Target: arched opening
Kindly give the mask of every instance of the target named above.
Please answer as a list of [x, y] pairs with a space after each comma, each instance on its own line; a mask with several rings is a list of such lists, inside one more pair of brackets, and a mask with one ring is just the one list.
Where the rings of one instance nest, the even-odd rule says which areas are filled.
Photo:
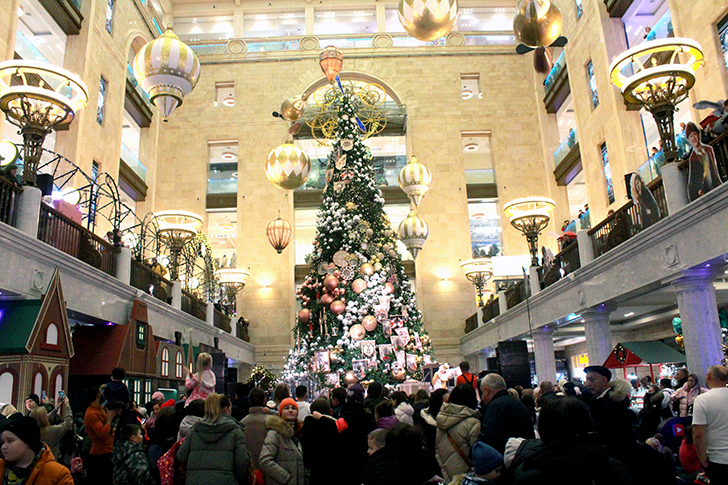
[[54, 345], [54, 346], [58, 345], [58, 341], [59, 333], [57, 325], [53, 323], [50, 323], [47, 328], [46, 333], [45, 343], [48, 345]]
[[43, 389], [43, 376], [42, 374], [39, 370], [35, 375], [33, 383], [33, 393], [40, 397]]
[[15, 377], [13, 373], [9, 370], [4, 370], [0, 375], [0, 404], [12, 404], [13, 402], [15, 386]]
[[164, 377], [168, 377], [169, 375], [169, 351], [167, 347], [164, 347], [162, 351], [161, 360], [161, 376]]
[[176, 354], [175, 375], [176, 378], [180, 379], [183, 377], [183, 373], [184, 361], [182, 352], [179, 349]]
[[58, 400], [60, 391], [63, 390], [63, 377], [62, 373], [59, 372], [55, 377], [53, 394], [54, 396], [54, 405]]

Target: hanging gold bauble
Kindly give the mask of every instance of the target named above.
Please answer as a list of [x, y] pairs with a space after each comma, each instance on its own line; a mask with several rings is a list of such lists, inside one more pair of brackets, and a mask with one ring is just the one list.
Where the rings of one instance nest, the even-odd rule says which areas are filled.
[[374, 272], [374, 268], [372, 264], [368, 263], [365, 263], [361, 265], [360, 270], [361, 275], [369, 275], [371, 276]]
[[266, 174], [270, 182], [284, 190], [293, 190], [303, 185], [306, 181], [310, 173], [311, 167], [310, 159], [307, 153], [295, 145], [288, 142], [272, 150], [269, 154], [265, 169]]
[[548, 0], [522, 0], [519, 4], [517, 13], [512, 24], [517, 41], [521, 43], [534, 48], [542, 46], [549, 46], [561, 35], [562, 25], [562, 18], [560, 10]]
[[684, 349], [684, 339], [682, 335], [677, 335], [675, 338], [676, 343], [683, 349]]
[[368, 315], [364, 317], [362, 321], [362, 325], [367, 331], [372, 332], [377, 328], [378, 323], [376, 317], [375, 317], [371, 315]]
[[432, 181], [432, 172], [425, 166], [418, 161], [416, 157], [412, 157], [409, 163], [404, 166], [400, 171], [398, 179], [400, 187], [408, 196], [417, 208], [418, 207], [424, 195], [428, 191]]
[[399, 238], [403, 242], [415, 259], [420, 250], [421, 250], [429, 235], [429, 228], [426, 222], [418, 216], [415, 211], [411, 211], [405, 219], [399, 224]]
[[458, 5], [457, 0], [400, 0], [398, 10], [400, 23], [411, 36], [422, 41], [430, 41], [438, 39], [448, 34], [454, 26], [458, 12]]
[[296, 97], [289, 98], [284, 101], [281, 106], [280, 111], [282, 118], [287, 121], [296, 121], [300, 119], [307, 105], [307, 101], [300, 96], [294, 96]]
[[362, 279], [357, 279], [352, 282], [352, 289], [356, 294], [360, 294], [361, 292], [367, 288], [367, 282]]
[[354, 340], [361, 340], [365, 337], [366, 333], [366, 329], [360, 324], [354, 324], [350, 329], [349, 334], [350, 332], [350, 337]]

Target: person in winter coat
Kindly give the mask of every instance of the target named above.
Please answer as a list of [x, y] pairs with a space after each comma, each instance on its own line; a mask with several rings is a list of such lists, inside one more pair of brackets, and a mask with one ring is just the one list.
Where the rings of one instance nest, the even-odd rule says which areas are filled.
[[640, 439], [644, 441], [654, 436], [661, 421], [662, 404], [664, 396], [659, 390], [657, 386], [653, 384], [648, 386], [648, 390], [644, 395], [643, 402], [643, 406], [639, 413], [640, 419]]
[[150, 465], [147, 456], [143, 447], [143, 437], [141, 427], [133, 424], [127, 424], [122, 427], [120, 432], [119, 439], [115, 444], [112, 454], [113, 474], [113, 481], [114, 485], [154, 485], [154, 481], [150, 470]]
[[279, 416], [269, 416], [266, 420], [267, 434], [261, 452], [259, 460], [265, 479], [266, 485], [305, 485], [305, 473], [302, 448], [298, 438], [302, 424], [298, 421], [298, 405], [292, 398], [286, 398], [279, 403]]
[[328, 400], [324, 398], [318, 398], [311, 404], [310, 409], [312, 415], [308, 415], [304, 420], [301, 435], [301, 445], [305, 467], [310, 473], [308, 485], [328, 485], [337, 483], [342, 470], [339, 466], [345, 456], [341, 454], [341, 449], [336, 421], [331, 415], [331, 406]]
[[267, 429], [265, 423], [266, 420], [269, 415], [269, 409], [265, 406], [266, 398], [265, 391], [259, 387], [254, 387], [249, 394], [249, 400], [250, 406], [248, 415], [242, 419], [241, 423], [244, 428], [244, 432], [247, 448], [249, 452], [251, 461], [251, 466], [254, 471], [260, 470], [259, 458], [265, 438]]
[[73, 428], [73, 414], [66, 397], [58, 399], [58, 407], [60, 410], [63, 422], [57, 425], [51, 425], [46, 409], [42, 406], [38, 406], [31, 411], [30, 415], [38, 424], [41, 430], [41, 439], [48, 447], [57, 461], [61, 461], [60, 447], [59, 447], [61, 439]]
[[472, 385], [466, 383], [458, 386], [451, 393], [448, 402], [443, 404], [437, 417], [436, 458], [446, 481], [450, 481], [457, 475], [467, 473], [472, 466], [470, 455], [472, 446], [477, 442], [481, 427], [479, 415], [475, 409], [477, 405], [477, 397]]
[[0, 476], [5, 484], [40, 485], [74, 485], [73, 479], [68, 469], [64, 466], [56, 462], [49, 448], [42, 443], [40, 428], [35, 420], [29, 417], [14, 416], [4, 422], [0, 436], [2, 458], [0, 458]]
[[500, 475], [504, 462], [503, 456], [490, 446], [482, 442], [476, 442], [472, 448], [473, 471], [466, 474], [456, 476], [448, 485], [487, 485], [497, 483], [492, 480], [497, 480]]
[[434, 476], [432, 464], [428, 459], [423, 447], [422, 435], [412, 426], [402, 423], [397, 423], [394, 427], [387, 431], [385, 438], [385, 446], [372, 454], [367, 461], [364, 468], [362, 481], [364, 485], [422, 485]]
[[[443, 404], [443, 398], [448, 396], [448, 391], [443, 389], [434, 390], [429, 399], [429, 406], [420, 412], [422, 432], [425, 440], [426, 451], [431, 459], [437, 463], [436, 456], [436, 441], [437, 425], [436, 418], [440, 411]], [[437, 470], [437, 475], [442, 476], [441, 470]]]
[[609, 457], [606, 446], [595, 431], [596, 427], [590, 416], [589, 409], [580, 399], [569, 396], [555, 396], [545, 402], [540, 412], [538, 428], [544, 446], [539, 448], [524, 460], [518, 456], [530, 443], [537, 440], [526, 440], [519, 449], [511, 465], [515, 485], [575, 485], [579, 484], [610, 485], [614, 484], [631, 485], [635, 483], [623, 464]]
[[212, 358], [209, 353], [203, 352], [197, 356], [197, 373], [193, 374], [190, 369], [184, 368], [184, 370], [187, 375], [185, 382], [186, 391], [191, 391], [185, 402], [186, 407], [189, 403], [197, 399], [205, 399], [214, 392], [216, 382], [216, 378], [212, 370]]
[[507, 391], [505, 380], [498, 374], [490, 373], [483, 377], [481, 384], [481, 391], [482, 401], [486, 406], [483, 412], [479, 440], [488, 444], [502, 454], [509, 438], [516, 437], [529, 439], [535, 437], [531, 412], [517, 399], [510, 395]]
[[589, 403], [591, 414], [596, 426], [596, 430], [606, 445], [616, 451], [632, 445], [635, 441], [630, 414], [630, 383], [620, 379], [611, 380], [612, 372], [604, 366], [589, 366], [584, 369], [586, 374], [586, 386], [593, 396]]
[[195, 424], [177, 453], [177, 459], [186, 463], [186, 485], [248, 485], [250, 476], [248, 471], [249, 459], [242, 428], [231, 416], [232, 406], [230, 399], [226, 395], [213, 393], [208, 396], [205, 405], [205, 415], [203, 420]]
[[191, 402], [185, 409], [186, 415], [180, 424], [176, 439], [178, 441], [186, 437], [193, 426], [204, 418], [205, 408], [205, 401], [201, 399], [198, 399]]
[[679, 416], [684, 417], [691, 416], [693, 404], [695, 400], [700, 394], [707, 393], [708, 389], [700, 386], [699, 377], [695, 374], [690, 374], [686, 383], [672, 394], [672, 398], [673, 402], [679, 402]]
[[393, 394], [392, 397], [395, 407], [395, 415], [399, 422], [401, 422], [412, 425], [414, 424], [413, 418], [414, 412], [414, 408], [407, 401], [407, 394], [401, 390]]
[[367, 438], [370, 432], [374, 429], [375, 425], [371, 415], [366, 410], [364, 406], [364, 396], [365, 392], [361, 384], [356, 383], [350, 385], [347, 389], [346, 401], [341, 409], [341, 415], [348, 427], [340, 433], [341, 450], [346, 450], [346, 463], [348, 468], [347, 472], [341, 476], [338, 484], [347, 485], [361, 485], [364, 467], [367, 460]]
[[396, 425], [399, 421], [394, 414], [394, 408], [392, 403], [389, 399], [385, 399], [377, 405], [375, 412], [376, 428], [379, 429], [390, 429]]

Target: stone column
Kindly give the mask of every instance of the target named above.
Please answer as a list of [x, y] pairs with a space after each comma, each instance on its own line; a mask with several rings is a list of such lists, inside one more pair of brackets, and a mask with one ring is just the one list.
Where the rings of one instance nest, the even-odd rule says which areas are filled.
[[40, 208], [42, 197], [42, 192], [38, 187], [24, 186], [22, 193], [18, 194], [16, 208], [16, 222], [15, 227], [19, 230], [34, 238], [38, 237], [39, 218], [40, 214]]
[[583, 267], [589, 263], [594, 260], [594, 254], [593, 250], [592, 241], [588, 234], [588, 230], [577, 230], [577, 241], [579, 253], [580, 261], [580, 266]]
[[181, 310], [182, 308], [182, 285], [181, 281], [172, 281], [172, 307]]
[[553, 331], [545, 327], [533, 329], [533, 348], [537, 378], [539, 382], [549, 381], [556, 385], [556, 375], [554, 350]]
[[115, 277], [123, 283], [130, 284], [131, 280], [131, 264], [132, 256], [131, 249], [126, 247], [121, 247], [119, 252], [116, 255]]
[[678, 163], [674, 162], [668, 163], [662, 166], [661, 173], [666, 196], [669, 214], [672, 215], [676, 213], [690, 202], [687, 193], [687, 185], [685, 175], [678, 167]]
[[501, 315], [508, 311], [505, 291], [501, 290], [499, 291], [498, 292], [498, 300], [499, 310]]
[[214, 326], [214, 305], [212, 302], [208, 302], [206, 308], [206, 323], [211, 326]]
[[679, 311], [682, 324], [684, 346], [689, 373], [694, 373], [702, 378], [711, 365], [719, 364], [723, 356], [721, 349], [722, 339], [714, 286], [713, 282], [715, 274], [709, 266], [702, 269], [683, 271], [683, 276], [673, 281], [672, 285], [677, 297]]
[[585, 327], [585, 332], [589, 362], [589, 365], [603, 365], [613, 350], [613, 346], [611, 333], [609, 316], [612, 309], [605, 306], [601, 306], [583, 310], [580, 313]]
[[541, 291], [540, 285], [540, 281], [538, 271], [538, 266], [530, 266], [528, 271], [529, 273], [529, 279], [531, 294], [531, 296], [534, 296]]

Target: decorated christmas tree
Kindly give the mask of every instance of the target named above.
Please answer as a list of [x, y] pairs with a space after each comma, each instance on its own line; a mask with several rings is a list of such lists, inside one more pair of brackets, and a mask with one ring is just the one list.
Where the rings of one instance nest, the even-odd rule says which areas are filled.
[[[308, 257], [311, 269], [297, 296], [303, 304], [294, 329], [295, 347], [290, 350], [283, 377], [291, 381], [311, 380], [320, 386], [331, 386], [371, 380], [389, 384], [422, 377], [422, 366], [430, 361], [431, 345], [397, 249], [397, 236], [384, 210], [384, 199], [376, 183], [369, 150], [362, 142], [362, 129], [367, 129], [356, 115], [367, 106], [354, 86], [338, 84], [329, 89], [330, 108], [336, 109], [336, 130], [331, 153], [327, 159], [326, 185], [317, 219], [317, 232], [312, 253]], [[402, 225], [424, 224], [413, 210]]]

